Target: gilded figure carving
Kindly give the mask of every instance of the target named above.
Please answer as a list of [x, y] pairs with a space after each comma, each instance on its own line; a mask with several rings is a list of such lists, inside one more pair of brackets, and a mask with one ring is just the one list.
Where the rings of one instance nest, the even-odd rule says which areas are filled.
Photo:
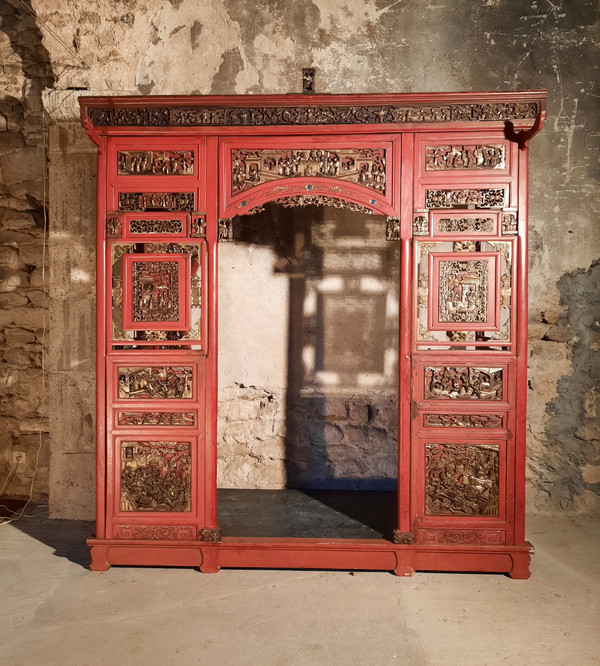
[[194, 151], [159, 151], [149, 150], [147, 151], [117, 151], [118, 175], [194, 175]]
[[195, 213], [191, 216], [190, 229], [190, 236], [194, 238], [206, 238], [206, 218], [205, 214], [201, 213]]
[[247, 190], [261, 184], [287, 178], [300, 177], [334, 178], [363, 185], [385, 194], [386, 176], [386, 149], [368, 149], [341, 149], [337, 150], [313, 149], [258, 149], [252, 150], [238, 149], [231, 152], [232, 195]]
[[118, 393], [120, 399], [193, 399], [193, 366], [156, 366], [128, 367], [118, 366]]
[[502, 400], [503, 394], [503, 368], [478, 367], [472, 366], [464, 367], [430, 366], [425, 368], [424, 383], [424, 395], [426, 399], [479, 400]]
[[423, 417], [423, 423], [425, 427], [437, 427], [480, 428], [502, 428], [502, 416], [494, 414], [442, 414], [426, 413]]
[[478, 144], [474, 145], [438, 145], [426, 146], [425, 159], [425, 170], [489, 170], [505, 168], [505, 146], [500, 144]]
[[518, 232], [518, 226], [517, 217], [515, 213], [504, 213], [502, 219], [502, 235], [516, 235]]
[[120, 507], [121, 511], [187, 512], [191, 510], [191, 442], [155, 441], [128, 441], [121, 443], [121, 480]]
[[451, 323], [465, 323], [486, 322], [488, 317], [488, 262], [473, 260], [466, 261], [439, 261], [439, 321]]
[[213, 107], [191, 106], [179, 108], [158, 107], [150, 108], [90, 108], [87, 113], [94, 126], [145, 126], [154, 127], [177, 126], [271, 126], [276, 125], [387, 124], [426, 122], [454, 122], [497, 120], [536, 119], [539, 110], [537, 102], [500, 102], [484, 104], [368, 105], [317, 105], [290, 107], [239, 107], [227, 106]]
[[221, 528], [201, 528], [198, 534], [199, 540], [204, 542], [211, 543], [217, 543], [221, 541], [222, 537]]
[[169, 261], [134, 261], [131, 268], [132, 292], [132, 314], [134, 322], [167, 322], [179, 320], [179, 266], [177, 262]]
[[503, 188], [498, 189], [468, 189], [446, 190], [426, 190], [426, 206], [430, 209], [461, 207], [492, 208], [503, 207], [505, 204], [505, 192]]
[[393, 537], [392, 539], [393, 543], [401, 545], [411, 545], [414, 541], [414, 534], [411, 532], [402, 532], [396, 529], [393, 533]]
[[129, 221], [129, 232], [132, 234], [179, 234], [183, 232], [183, 224], [181, 220], [177, 219], [135, 219]]
[[120, 213], [116, 212], [112, 212], [107, 214], [106, 229], [106, 234], [107, 238], [117, 238], [122, 236], [122, 225]]
[[481, 232], [485, 233], [494, 231], [494, 222], [492, 218], [477, 217], [479, 218], [443, 218], [438, 221], [438, 230], [443, 233], [454, 232]]
[[195, 412], [143, 412], [119, 411], [116, 418], [118, 426], [185, 426], [190, 427], [195, 425]]
[[413, 220], [413, 236], [428, 236], [430, 232], [429, 227], [429, 219], [428, 215], [416, 215]]
[[466, 445], [460, 444], [430, 444], [426, 445], [426, 460], [425, 509], [427, 515], [499, 516], [499, 444], [489, 444]]
[[194, 211], [194, 192], [164, 192], [160, 193], [128, 192], [119, 192], [119, 211], [139, 212], [155, 210], [186, 211]]
[[232, 219], [226, 218], [220, 218], [218, 221], [218, 241], [223, 242], [229, 241], [233, 241], [233, 223]]
[[396, 241], [401, 240], [401, 223], [400, 218], [388, 217], [386, 223], [386, 240], [391, 241]]

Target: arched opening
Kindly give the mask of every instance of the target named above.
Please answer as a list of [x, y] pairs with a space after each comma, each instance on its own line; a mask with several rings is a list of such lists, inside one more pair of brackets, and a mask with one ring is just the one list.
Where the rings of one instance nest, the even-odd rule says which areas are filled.
[[338, 207], [309, 205], [287, 207], [283, 204], [266, 204], [261, 212], [233, 219], [232, 230], [234, 243], [221, 245], [219, 264], [219, 414], [218, 447], [219, 523], [225, 536], [382, 538], [391, 534], [396, 520], [398, 425], [398, 295], [400, 261], [398, 244], [386, 242], [386, 217]]

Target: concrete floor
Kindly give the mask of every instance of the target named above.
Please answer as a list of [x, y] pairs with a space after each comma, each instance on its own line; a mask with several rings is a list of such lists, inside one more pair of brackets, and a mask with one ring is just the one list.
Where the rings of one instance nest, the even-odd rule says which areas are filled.
[[92, 531], [91, 523], [51, 521], [39, 516], [0, 526], [0, 665], [5, 666], [37, 665], [52, 666], [195, 664], [326, 665], [348, 664], [469, 665], [523, 664], [532, 665], [598, 664], [600, 660], [600, 533], [598, 522], [560, 518], [529, 518], [528, 538], [536, 545], [530, 581], [514, 581], [502, 575], [417, 573], [413, 578], [398, 578], [388, 573], [224, 570], [216, 575], [203, 575], [193, 570], [160, 568], [152, 569], [114, 567], [105, 573], [91, 573], [86, 567], [89, 560], [83, 538]]

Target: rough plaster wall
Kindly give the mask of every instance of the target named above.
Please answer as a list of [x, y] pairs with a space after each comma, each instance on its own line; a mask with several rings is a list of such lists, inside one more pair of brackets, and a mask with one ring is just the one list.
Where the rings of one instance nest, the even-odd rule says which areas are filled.
[[[41, 89], [52, 84], [53, 77], [48, 55], [41, 42], [41, 36], [34, 19], [15, 2], [2, 2], [0, 6], [0, 328], [0, 496], [43, 500], [48, 494], [48, 413], [42, 390], [44, 382], [42, 350], [45, 343], [44, 329], [46, 322], [43, 271], [44, 210], [46, 205], [44, 130]], [[15, 455], [22, 456], [22, 462], [17, 465]]]
[[[531, 229], [530, 290], [529, 507], [539, 511], [585, 511], [599, 508], [597, 411], [591, 371], [598, 351], [598, 326], [585, 301], [597, 290], [597, 269], [591, 266], [600, 254], [597, 236], [597, 96], [594, 90], [597, 58], [598, 15], [596, 1], [528, 0], [442, 0], [430, 4], [415, 0], [298, 0], [294, 2], [267, 0], [169, 0], [118, 0], [92, 5], [82, 0], [32, 0], [35, 9], [72, 52], [44, 31], [43, 42], [50, 55], [57, 92], [45, 101], [56, 119], [75, 118], [72, 112], [75, 96], [67, 87], [88, 87], [92, 93], [282, 93], [300, 90], [300, 66], [317, 66], [317, 88], [321, 93], [399, 91], [549, 89], [548, 118], [543, 132], [532, 142], [531, 153], [530, 221]], [[90, 441], [76, 443], [72, 432], [73, 447], [91, 447]], [[55, 330], [53, 336], [67, 335], [65, 330]]]

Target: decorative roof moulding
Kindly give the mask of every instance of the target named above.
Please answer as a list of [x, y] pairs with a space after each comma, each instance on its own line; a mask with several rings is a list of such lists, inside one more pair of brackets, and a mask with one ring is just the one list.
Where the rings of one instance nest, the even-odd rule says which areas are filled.
[[520, 136], [519, 144], [526, 142], [540, 129], [544, 119], [546, 91], [527, 92], [461, 93], [422, 93], [362, 95], [309, 95], [181, 96], [155, 96], [99, 97], [87, 96], [80, 98], [83, 125], [88, 128], [133, 127], [146, 128], [184, 128], [193, 127], [214, 128], [331, 126], [371, 125], [377, 128], [399, 126], [424, 126], [445, 123], [491, 126], [504, 125], [515, 140], [522, 134], [531, 132], [531, 136]]

